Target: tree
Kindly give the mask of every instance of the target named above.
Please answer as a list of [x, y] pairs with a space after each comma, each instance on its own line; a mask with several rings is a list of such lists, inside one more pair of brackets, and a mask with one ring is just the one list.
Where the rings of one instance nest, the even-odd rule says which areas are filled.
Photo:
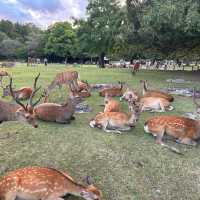
[[72, 57], [74, 52], [74, 47], [76, 35], [74, 30], [73, 29], [71, 24], [67, 22], [60, 22], [56, 23], [51, 27], [47, 30], [47, 41], [45, 47], [45, 53], [49, 56], [51, 56], [57, 59], [64, 59], [68, 57]]

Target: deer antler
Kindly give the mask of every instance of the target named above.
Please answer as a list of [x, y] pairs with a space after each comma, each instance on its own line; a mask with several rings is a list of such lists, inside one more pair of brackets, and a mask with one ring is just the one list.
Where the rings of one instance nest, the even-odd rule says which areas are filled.
[[37, 82], [40, 75], [40, 72], [36, 78], [35, 78], [33, 91], [30, 97], [29, 101], [29, 105], [31, 105], [33, 107], [39, 103], [42, 97], [42, 95], [34, 104], [33, 102], [33, 98], [37, 92], [41, 89], [41, 85], [39, 88], [36, 88]]
[[15, 97], [12, 87], [12, 77], [10, 77], [10, 84], [9, 85], [10, 93], [13, 98], [16, 102], [18, 104], [22, 107], [25, 109], [23, 110], [27, 110], [27, 106], [25, 106], [22, 102], [21, 104], [20, 100]]
[[194, 86], [193, 91], [193, 101], [197, 107], [200, 107], [200, 105], [196, 100], [196, 88]]

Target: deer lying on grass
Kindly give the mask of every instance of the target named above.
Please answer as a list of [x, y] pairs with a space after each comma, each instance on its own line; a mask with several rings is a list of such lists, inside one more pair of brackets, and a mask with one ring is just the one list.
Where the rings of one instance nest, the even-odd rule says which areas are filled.
[[91, 96], [91, 93], [90, 92], [86, 90], [78, 91], [72, 91], [71, 89], [70, 94], [71, 95], [69, 96], [74, 97], [86, 98]]
[[109, 112], [101, 113], [96, 115], [95, 118], [90, 121], [90, 125], [93, 129], [95, 127], [102, 129], [106, 132], [111, 133], [109, 132], [117, 133], [121, 134], [123, 130], [124, 131], [128, 131], [133, 127], [135, 126], [137, 121], [138, 121], [141, 109], [141, 105], [139, 104], [135, 104], [135, 102], [128, 102], [130, 103], [129, 108], [131, 108], [131, 109], [129, 114], [122, 112]]
[[156, 137], [156, 143], [161, 144], [163, 144], [162, 139], [164, 135], [165, 134], [169, 135], [177, 139], [176, 141], [179, 143], [189, 145], [197, 145], [196, 140], [200, 138], [200, 121], [187, 118], [179, 116], [157, 116], [148, 120], [145, 124], [144, 128], [145, 132], [149, 133], [153, 133], [151, 134]]
[[75, 97], [73, 98], [68, 98], [67, 102], [63, 105], [58, 104], [54, 103], [43, 103], [37, 106], [32, 109], [35, 117], [41, 120], [45, 121], [61, 123], [70, 123], [72, 119], [73, 120], [76, 118], [73, 116], [75, 112], [75, 106], [83, 100], [79, 97]]
[[102, 196], [101, 191], [96, 188], [95, 186], [88, 182], [88, 186], [84, 186], [75, 182], [68, 174], [57, 170], [52, 168], [38, 167], [28, 167], [20, 169], [8, 173], [7, 175], [3, 177], [0, 183], [0, 200], [14, 200], [18, 198], [22, 199], [31, 200], [64, 200], [64, 197], [68, 195], [72, 195], [76, 196], [81, 197], [86, 200], [102, 200]]
[[140, 95], [135, 91], [128, 88], [127, 89], [126, 91], [120, 99], [121, 100], [123, 99], [128, 101], [132, 99], [133, 100], [138, 102], [143, 105], [141, 110], [143, 113], [143, 111], [160, 112], [170, 111], [174, 109], [173, 106], [171, 106], [169, 101], [163, 98], [159, 97], [140, 97]]
[[[37, 128], [38, 126], [35, 119], [33, 112], [29, 110], [29, 106], [31, 105], [27, 104], [26, 106], [22, 103], [21, 103], [19, 99], [16, 98], [12, 89], [12, 78], [10, 78], [10, 83], [9, 88], [10, 86], [10, 91], [11, 95], [16, 102], [18, 104], [16, 105], [2, 101], [0, 99], [0, 122], [7, 121], [21, 121], [26, 122], [32, 125], [33, 127]], [[39, 74], [34, 81], [36, 82], [39, 77]], [[33, 92], [37, 91], [36, 87]], [[32, 101], [32, 97], [30, 97], [31, 102]], [[36, 103], [37, 104], [39, 101], [36, 102]], [[34, 106], [33, 104], [32, 106]]]
[[174, 101], [174, 97], [171, 95], [167, 93], [157, 90], [148, 90], [147, 87], [147, 80], [141, 80], [140, 83], [142, 84], [143, 88], [143, 97], [158, 97], [163, 98], [170, 102], [173, 102]]
[[120, 86], [121, 87], [106, 88], [101, 90], [99, 93], [100, 96], [105, 97], [106, 92], [110, 97], [119, 97], [123, 95], [123, 87], [124, 83], [123, 82], [119, 82]]
[[3, 85], [2, 80], [3, 82], [3, 77], [7, 77], [6, 76], [10, 77], [9, 73], [7, 71], [1, 70], [0, 73], [0, 85], [1, 87]]
[[91, 88], [87, 81], [82, 81], [84, 80], [80, 81], [78, 79], [77, 83], [78, 81], [79, 92], [83, 91], [84, 90], [89, 92]]
[[116, 100], [112, 99], [106, 92], [105, 96], [104, 101], [105, 108], [104, 106], [104, 112], [119, 112], [120, 110], [120, 103]]
[[[30, 87], [23, 87], [17, 90], [13, 90], [13, 93], [15, 97], [16, 98], [20, 100], [24, 100], [29, 99], [33, 91], [34, 90]], [[11, 96], [9, 85], [8, 85], [4, 88], [3, 89], [3, 93], [2, 97]]]
[[64, 83], [65, 84], [71, 88], [74, 90], [72, 91], [79, 91], [78, 83], [77, 82], [78, 76], [78, 72], [76, 71], [66, 71], [64, 72], [58, 73], [54, 79], [51, 83], [47, 88], [45, 91], [46, 95], [49, 95], [51, 91], [52, 90], [57, 86], [61, 87]]

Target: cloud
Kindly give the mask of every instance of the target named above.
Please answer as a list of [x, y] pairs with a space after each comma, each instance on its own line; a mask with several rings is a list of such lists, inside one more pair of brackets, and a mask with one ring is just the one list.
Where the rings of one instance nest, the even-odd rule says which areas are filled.
[[25, 23], [27, 22], [31, 22], [43, 28], [46, 28], [53, 23], [57, 22], [58, 21], [64, 21], [69, 20], [71, 16], [72, 17], [80, 18], [85, 16], [85, 11], [87, 4], [87, 0], [33, 0], [1, 0], [0, 3], [0, 19], [8, 19], [12, 21], [16, 21]]

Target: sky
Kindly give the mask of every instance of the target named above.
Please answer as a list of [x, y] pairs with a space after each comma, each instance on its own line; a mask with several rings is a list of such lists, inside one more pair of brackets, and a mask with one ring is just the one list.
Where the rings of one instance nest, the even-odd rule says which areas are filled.
[[58, 21], [64, 21], [69, 20], [72, 16], [77, 18], [81, 18], [85, 16], [85, 13], [87, 4], [87, 0], [0, 0], [0, 19], [5, 19], [13, 21], [22, 23], [31, 22], [44, 29], [45, 29], [50, 25]]

